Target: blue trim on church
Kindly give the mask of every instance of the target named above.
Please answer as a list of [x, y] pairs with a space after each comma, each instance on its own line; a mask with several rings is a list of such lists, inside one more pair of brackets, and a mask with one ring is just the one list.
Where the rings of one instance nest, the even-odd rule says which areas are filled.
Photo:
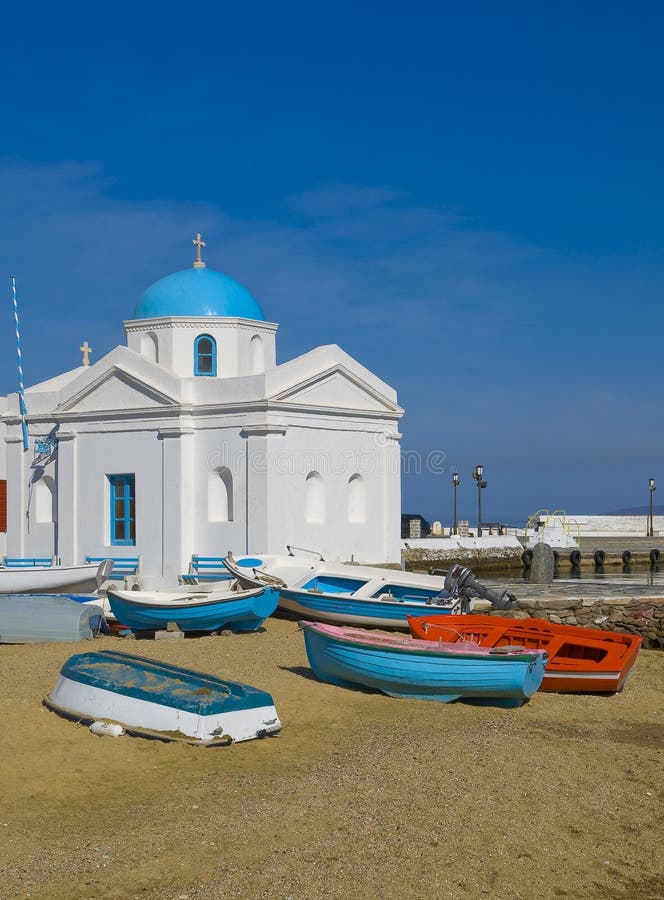
[[211, 335], [204, 334], [198, 336], [194, 343], [194, 376], [200, 376], [215, 377], [217, 374], [217, 349], [215, 340]]
[[119, 474], [117, 475], [108, 475], [110, 486], [110, 544], [126, 546], [136, 544], [135, 523], [136, 519], [135, 500], [135, 474]]

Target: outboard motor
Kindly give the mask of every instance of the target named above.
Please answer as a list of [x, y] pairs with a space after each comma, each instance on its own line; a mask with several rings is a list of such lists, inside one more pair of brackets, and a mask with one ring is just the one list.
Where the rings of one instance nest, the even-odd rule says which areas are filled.
[[516, 607], [516, 597], [506, 591], [499, 593], [483, 586], [475, 578], [472, 572], [463, 565], [456, 563], [449, 570], [446, 576], [444, 585], [445, 589], [452, 597], [461, 599], [465, 611], [469, 611], [471, 598], [474, 594], [490, 602], [494, 608], [502, 610], [510, 609]]
[[95, 577], [97, 589], [98, 591], [105, 582], [109, 579], [115, 564], [112, 559], [104, 559], [99, 565]]

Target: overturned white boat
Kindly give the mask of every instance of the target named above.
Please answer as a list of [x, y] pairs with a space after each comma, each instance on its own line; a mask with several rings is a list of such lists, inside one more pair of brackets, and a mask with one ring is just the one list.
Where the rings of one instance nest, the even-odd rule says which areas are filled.
[[161, 662], [110, 650], [75, 654], [63, 664], [55, 686], [44, 702], [47, 707], [67, 718], [88, 724], [100, 723], [95, 733], [120, 734], [113, 726], [138, 736], [210, 746], [250, 740], [278, 732], [281, 726], [271, 694], [255, 687]]

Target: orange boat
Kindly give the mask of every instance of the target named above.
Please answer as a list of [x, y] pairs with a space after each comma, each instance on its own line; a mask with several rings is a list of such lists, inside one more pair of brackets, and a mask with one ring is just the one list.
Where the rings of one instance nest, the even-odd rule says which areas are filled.
[[620, 691], [636, 659], [642, 640], [640, 636], [567, 625], [557, 625], [541, 618], [519, 619], [470, 614], [423, 617], [407, 616], [412, 636], [421, 639], [444, 642], [467, 642], [486, 647], [518, 646], [530, 649], [545, 650], [549, 657], [540, 691], [557, 692], [612, 693]]

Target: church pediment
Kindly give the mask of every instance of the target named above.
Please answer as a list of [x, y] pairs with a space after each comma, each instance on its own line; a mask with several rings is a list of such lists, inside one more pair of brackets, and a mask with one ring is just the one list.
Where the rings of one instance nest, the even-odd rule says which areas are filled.
[[291, 386], [270, 398], [272, 400], [308, 406], [376, 412], [395, 412], [399, 408], [386, 397], [375, 390], [342, 366], [318, 374], [306, 380]]
[[90, 383], [62, 402], [57, 410], [63, 412], [103, 412], [161, 408], [171, 406], [177, 403], [177, 399], [165, 393], [125, 371], [114, 367], [101, 377]]

